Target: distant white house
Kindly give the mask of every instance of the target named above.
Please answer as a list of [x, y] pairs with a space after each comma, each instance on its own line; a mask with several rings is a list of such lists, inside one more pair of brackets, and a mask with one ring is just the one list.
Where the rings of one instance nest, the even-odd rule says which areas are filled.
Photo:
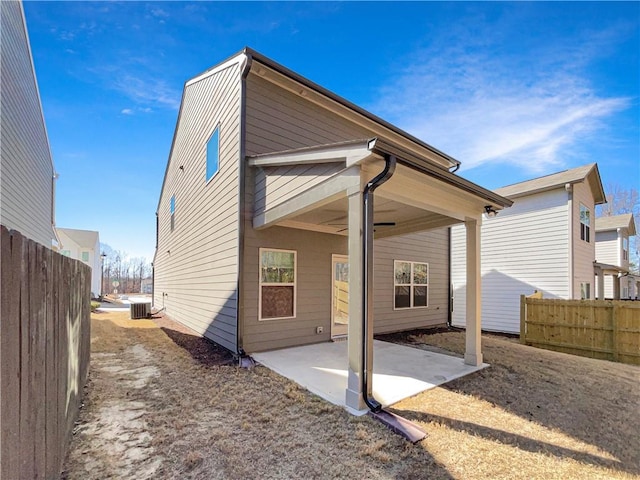
[[[485, 216], [481, 230], [482, 314], [482, 325], [484, 330], [513, 333], [519, 333], [519, 297], [539, 291], [547, 298], [577, 299], [594, 297], [595, 232], [593, 223], [595, 206], [606, 201], [597, 165], [591, 164], [501, 188], [494, 191], [514, 201], [513, 206], [494, 217]], [[466, 259], [465, 229], [454, 225], [451, 229], [451, 277], [453, 292], [452, 325], [465, 327]]]
[[99, 242], [99, 233], [95, 231], [82, 230], [65, 228], [57, 228], [58, 236], [60, 240], [60, 253], [66, 256], [79, 260], [88, 265], [92, 268], [91, 287], [92, 297], [98, 297], [101, 293], [101, 262]]
[[616, 299], [632, 299], [639, 297], [640, 283], [640, 276], [629, 273], [629, 238], [637, 233], [633, 215], [630, 213], [621, 215], [602, 217], [595, 219], [596, 261], [595, 265], [597, 298]]

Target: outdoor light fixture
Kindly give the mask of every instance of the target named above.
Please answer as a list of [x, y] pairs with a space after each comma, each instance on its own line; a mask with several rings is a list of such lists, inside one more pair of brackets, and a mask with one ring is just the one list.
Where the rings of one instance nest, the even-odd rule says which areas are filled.
[[484, 207], [486, 213], [488, 217], [495, 217], [498, 213], [498, 211], [490, 205], [488, 205]]

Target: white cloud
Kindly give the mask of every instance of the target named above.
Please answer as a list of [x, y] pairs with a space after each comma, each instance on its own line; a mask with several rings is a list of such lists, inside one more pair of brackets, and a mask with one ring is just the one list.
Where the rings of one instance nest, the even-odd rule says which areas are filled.
[[174, 109], [178, 109], [180, 102], [180, 93], [168, 85], [165, 81], [149, 77], [144, 79], [140, 77], [127, 74], [123, 74], [116, 77], [115, 81], [111, 86], [125, 95], [138, 104], [146, 105], [148, 106], [143, 108], [152, 108], [147, 105]]
[[126, 115], [133, 115], [134, 113], [134, 111], [132, 109], [126, 108], [120, 111], [122, 112], [119, 113]]
[[155, 17], [161, 17], [168, 18], [169, 16], [169, 14], [164, 10], [160, 8], [155, 8], [151, 10], [151, 14]]
[[565, 165], [571, 147], [577, 144], [588, 133], [600, 128], [604, 119], [629, 105], [630, 98], [609, 98], [596, 94], [576, 65], [556, 51], [541, 57], [490, 56], [479, 49], [468, 49], [454, 45], [441, 49], [432, 48], [413, 55], [410, 65], [399, 72], [390, 85], [381, 89], [379, 101], [372, 109], [425, 141], [463, 161], [466, 170], [489, 162], [515, 164], [530, 172], [543, 172], [551, 166]]

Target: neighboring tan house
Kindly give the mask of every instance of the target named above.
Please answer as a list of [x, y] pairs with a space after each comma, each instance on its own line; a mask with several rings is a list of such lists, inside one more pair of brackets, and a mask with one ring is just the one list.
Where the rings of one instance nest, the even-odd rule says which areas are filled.
[[[495, 192], [514, 201], [513, 206], [491, 218], [485, 218], [482, 228], [482, 326], [489, 331], [519, 333], [520, 295], [529, 295], [537, 291], [547, 298], [573, 299], [594, 298], [594, 277], [595, 243], [594, 220], [595, 206], [606, 202], [597, 164], [591, 164], [497, 189]], [[457, 227], [452, 227], [452, 268], [453, 302], [452, 325], [465, 327], [465, 248], [464, 231]]]
[[[448, 243], [446, 226], [465, 223], [469, 240], [469, 303], [479, 302], [479, 228], [485, 208], [500, 210], [512, 202], [454, 174], [459, 162], [403, 131], [248, 48], [186, 83], [157, 210], [157, 245], [154, 260], [154, 307], [163, 308], [167, 315], [239, 355], [266, 350], [327, 341], [348, 334], [348, 372], [347, 407], [363, 409], [363, 395], [371, 391], [372, 334], [447, 323], [448, 306]], [[479, 309], [469, 309], [465, 363], [481, 364]], [[375, 257], [372, 247], [375, 229]]]
[[61, 254], [79, 260], [88, 265], [92, 268], [91, 283], [91, 287], [92, 297], [95, 298], [101, 295], [102, 268], [99, 241], [99, 233], [95, 231], [82, 230], [65, 228], [57, 228], [58, 235], [60, 240], [59, 250]]
[[636, 228], [633, 215], [630, 213], [621, 215], [601, 217], [595, 219], [596, 260], [594, 264], [596, 277], [596, 290], [598, 299], [636, 299], [639, 295], [640, 283], [640, 276], [630, 274], [629, 269], [630, 238], [636, 234]]
[[29, 42], [22, 2], [2, 2], [1, 15], [2, 34], [1, 49], [1, 77], [2, 93], [0, 97], [0, 223], [49, 248], [56, 243], [54, 207], [54, 185], [56, 176], [51, 154]]

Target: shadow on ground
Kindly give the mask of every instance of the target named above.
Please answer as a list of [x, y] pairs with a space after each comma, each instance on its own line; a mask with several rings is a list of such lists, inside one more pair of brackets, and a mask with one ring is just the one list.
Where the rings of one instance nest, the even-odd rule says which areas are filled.
[[234, 359], [231, 353], [227, 350], [217, 345], [206, 338], [185, 333], [164, 326], [160, 328], [176, 345], [184, 350], [195, 360], [199, 363], [205, 366], [216, 366], [229, 365], [234, 363]]
[[[638, 381], [640, 370], [635, 366], [576, 356], [522, 345], [514, 337], [482, 334], [484, 361], [490, 364], [488, 368], [441, 386], [452, 392], [465, 394], [487, 401], [523, 419], [540, 424], [597, 447], [613, 456], [617, 460], [610, 460], [538, 441], [513, 433], [413, 410], [397, 410], [400, 414], [419, 421], [435, 421], [444, 423], [455, 429], [513, 445], [530, 452], [545, 452], [558, 457], [569, 457], [581, 462], [607, 467], [633, 474], [640, 474], [640, 451], [638, 411], [640, 400]], [[436, 329], [405, 332], [378, 337], [381, 339], [424, 349], [447, 348], [459, 354], [464, 352], [464, 333], [455, 329]]]

